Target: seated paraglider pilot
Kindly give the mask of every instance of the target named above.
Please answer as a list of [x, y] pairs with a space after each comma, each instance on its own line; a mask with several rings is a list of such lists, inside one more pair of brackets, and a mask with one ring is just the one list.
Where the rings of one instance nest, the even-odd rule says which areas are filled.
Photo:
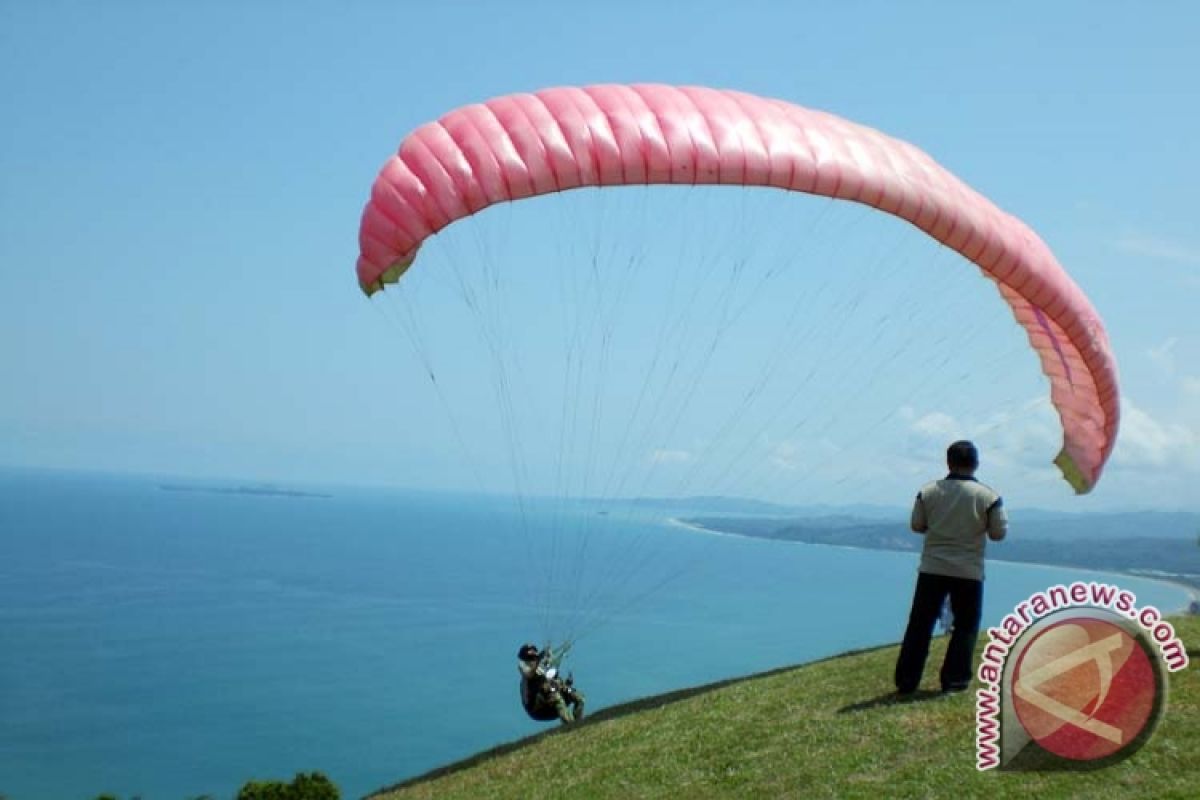
[[521, 677], [520, 689], [522, 705], [532, 719], [542, 721], [558, 719], [565, 725], [583, 719], [585, 698], [573, 685], [573, 678], [561, 679], [557, 668], [561, 657], [555, 658], [548, 646], [543, 652], [532, 644], [524, 644], [518, 652], [518, 666]]

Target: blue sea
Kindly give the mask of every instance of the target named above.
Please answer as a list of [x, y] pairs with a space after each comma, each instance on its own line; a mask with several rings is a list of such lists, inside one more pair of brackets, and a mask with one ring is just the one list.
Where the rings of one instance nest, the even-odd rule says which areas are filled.
[[[103, 792], [146, 798], [232, 797], [249, 778], [289, 779], [298, 771], [322, 770], [353, 798], [489, 747], [542, 731], [518, 707], [515, 653], [521, 642], [542, 636], [541, 624], [560, 624], [567, 595], [590, 614], [569, 663], [593, 708], [897, 640], [902, 633], [916, 566], [914, 555], [773, 542], [699, 532], [671, 522], [689, 509], [626, 511], [475, 496], [329, 487], [309, 496], [208, 491], [236, 487], [236, 482], [177, 485], [166, 479], [8, 470], [0, 472], [0, 795], [12, 800], [91, 798]], [[991, 562], [986, 591], [985, 624], [994, 624], [1019, 601], [1053, 583], [1114, 576]], [[1144, 603], [1174, 610], [1187, 604], [1183, 590], [1146, 580], [1119, 578]], [[560, 564], [555, 581], [587, 589], [560, 595], [539, 582], [539, 563]], [[879, 693], [889, 690], [889, 675], [879, 675]]]

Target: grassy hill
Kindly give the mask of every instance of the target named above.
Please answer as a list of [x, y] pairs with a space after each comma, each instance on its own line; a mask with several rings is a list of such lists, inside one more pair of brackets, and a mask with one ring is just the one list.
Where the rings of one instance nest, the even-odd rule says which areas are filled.
[[[969, 797], [1200, 798], [1200, 617], [1172, 619], [1190, 654], [1192, 666], [1171, 676], [1167, 712], [1152, 740], [1130, 759], [1105, 769], [1080, 773], [982, 773], [975, 771], [974, 692], [945, 696], [922, 690], [914, 700], [897, 703], [888, 698], [895, 645], [640, 701], [601, 711], [573, 729], [559, 729], [503, 746], [377, 793], [376, 798], [594, 798]], [[924, 686], [934, 687], [946, 639], [937, 638], [931, 653]]]

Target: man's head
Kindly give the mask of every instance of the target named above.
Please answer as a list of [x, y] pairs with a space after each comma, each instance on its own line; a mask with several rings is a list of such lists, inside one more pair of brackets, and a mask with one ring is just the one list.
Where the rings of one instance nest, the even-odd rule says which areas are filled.
[[518, 659], [523, 662], [535, 662], [540, 659], [541, 654], [535, 645], [526, 643], [520, 648], [518, 654]]
[[960, 440], [951, 444], [947, 451], [947, 464], [951, 472], [967, 475], [972, 475], [978, 467], [979, 463], [978, 451], [972, 442], [965, 440]]

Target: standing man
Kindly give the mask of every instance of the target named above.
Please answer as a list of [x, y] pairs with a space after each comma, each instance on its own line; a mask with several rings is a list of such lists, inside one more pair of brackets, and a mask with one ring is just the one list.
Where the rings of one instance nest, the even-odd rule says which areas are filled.
[[918, 689], [927, 656], [932, 632], [947, 595], [954, 618], [953, 630], [939, 677], [944, 693], [967, 690], [973, 673], [973, 657], [981, 616], [984, 572], [983, 565], [986, 540], [1001, 541], [1007, 533], [1007, 517], [999, 494], [974, 478], [979, 462], [977, 449], [970, 441], [956, 441], [947, 448], [948, 476], [924, 485], [916, 496], [911, 517], [911, 530], [925, 536], [918, 576], [906, 632], [895, 669], [895, 686], [902, 696]]

